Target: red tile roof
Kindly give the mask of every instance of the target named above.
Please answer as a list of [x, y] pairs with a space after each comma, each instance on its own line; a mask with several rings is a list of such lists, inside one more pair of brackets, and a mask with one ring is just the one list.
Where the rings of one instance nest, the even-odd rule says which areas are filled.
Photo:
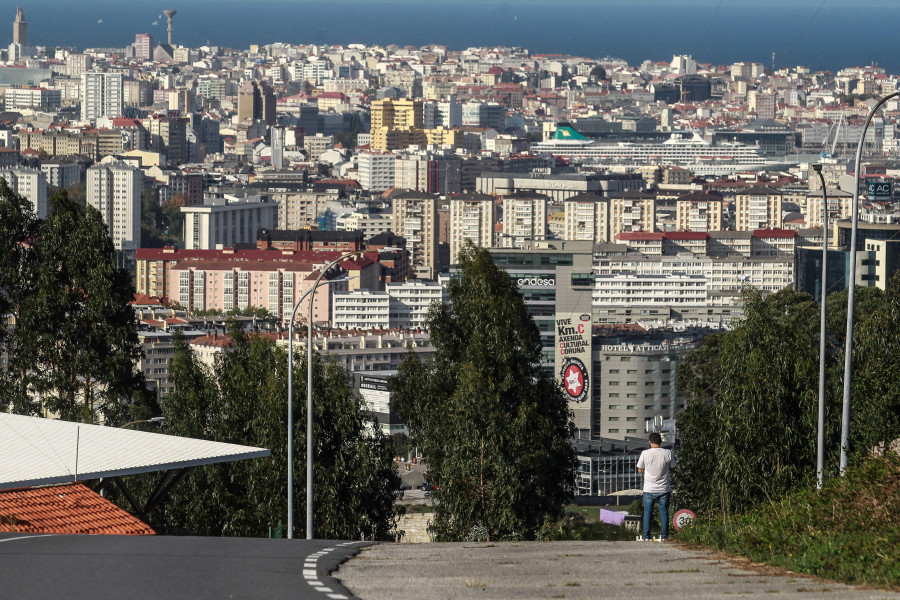
[[705, 240], [709, 238], [709, 233], [705, 232], [683, 231], [679, 231], [675, 232], [664, 232], [663, 235], [664, 239], [677, 240]]
[[793, 230], [773, 229], [758, 229], [753, 231], [753, 237], [760, 238], [793, 238], [797, 237], [797, 231]]
[[0, 491], [0, 531], [26, 533], [141, 535], [154, 535], [153, 529], [138, 519], [80, 483], [36, 488], [24, 488]]
[[662, 241], [664, 233], [652, 232], [621, 232], [616, 235], [616, 239], [630, 241]]

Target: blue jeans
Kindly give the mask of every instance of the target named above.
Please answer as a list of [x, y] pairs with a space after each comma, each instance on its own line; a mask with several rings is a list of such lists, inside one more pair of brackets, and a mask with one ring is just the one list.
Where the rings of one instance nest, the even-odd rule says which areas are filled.
[[653, 507], [654, 503], [658, 503], [658, 507], [661, 524], [661, 538], [668, 538], [668, 512], [670, 496], [670, 492], [654, 493], [643, 492], [643, 505], [644, 509], [643, 522], [643, 539], [650, 539], [650, 535]]

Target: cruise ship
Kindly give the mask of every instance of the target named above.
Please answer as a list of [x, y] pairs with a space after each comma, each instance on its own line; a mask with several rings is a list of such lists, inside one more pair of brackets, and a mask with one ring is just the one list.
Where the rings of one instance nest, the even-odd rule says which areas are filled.
[[568, 125], [561, 125], [556, 130], [552, 139], [532, 144], [531, 151], [537, 154], [547, 154], [585, 164], [624, 169], [656, 165], [677, 166], [689, 169], [698, 175], [726, 175], [743, 170], [757, 170], [778, 164], [768, 160], [760, 152], [759, 147], [735, 143], [711, 144], [695, 133], [688, 139], [676, 133], [662, 143], [601, 143], [584, 137]]

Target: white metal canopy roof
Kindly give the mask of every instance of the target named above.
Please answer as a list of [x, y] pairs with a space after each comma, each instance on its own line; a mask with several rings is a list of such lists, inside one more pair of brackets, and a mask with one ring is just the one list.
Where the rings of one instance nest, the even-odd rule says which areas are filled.
[[187, 438], [133, 430], [0, 413], [0, 489], [14, 488], [119, 476], [160, 471], [269, 456], [271, 451], [261, 448]]

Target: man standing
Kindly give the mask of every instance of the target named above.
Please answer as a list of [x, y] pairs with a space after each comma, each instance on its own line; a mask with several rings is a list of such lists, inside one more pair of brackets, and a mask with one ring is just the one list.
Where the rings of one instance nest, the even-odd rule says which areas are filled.
[[643, 519], [643, 541], [650, 540], [650, 530], [654, 503], [658, 503], [658, 507], [661, 523], [661, 540], [665, 540], [668, 535], [668, 510], [671, 491], [670, 478], [670, 472], [676, 468], [676, 463], [672, 451], [661, 448], [662, 439], [659, 433], [654, 432], [649, 435], [650, 449], [642, 451], [637, 464], [638, 472], [644, 474], [643, 497], [644, 512]]

